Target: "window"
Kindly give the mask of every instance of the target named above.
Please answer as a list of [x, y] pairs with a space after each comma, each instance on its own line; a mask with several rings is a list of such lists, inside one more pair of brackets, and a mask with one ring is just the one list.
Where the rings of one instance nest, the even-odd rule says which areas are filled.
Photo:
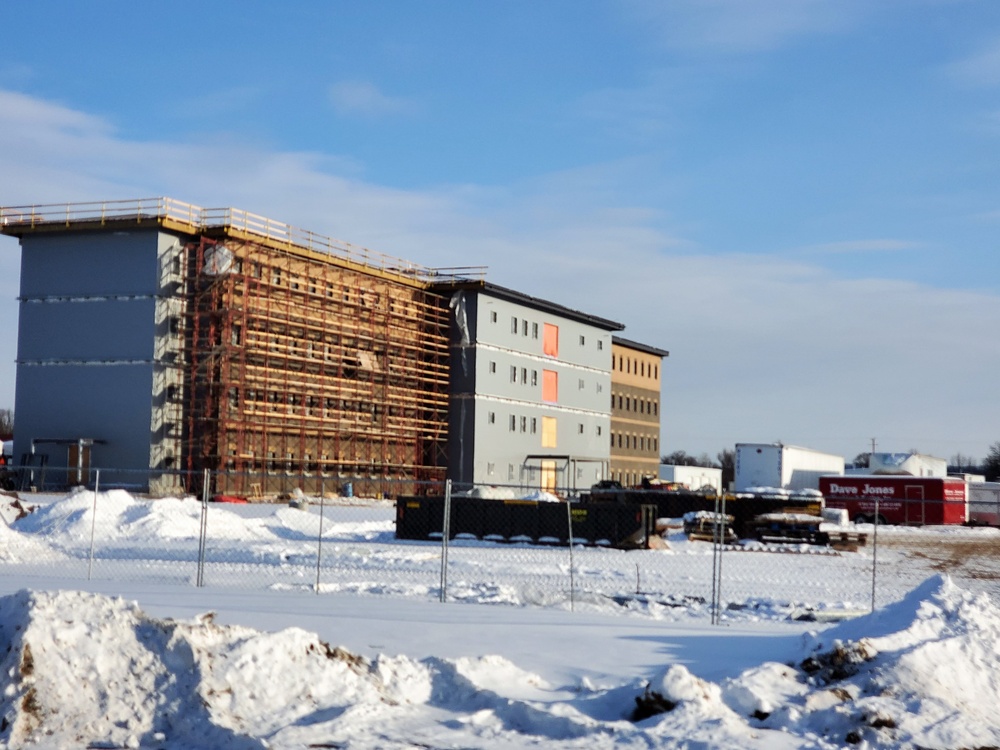
[[654, 416], [657, 415], [658, 411], [658, 402], [653, 401], [653, 412]]
[[558, 326], [547, 323], [543, 323], [543, 354], [553, 357], [558, 357]]
[[531, 370], [531, 386], [537, 386], [538, 382], [538, 370]]
[[520, 431], [523, 433], [527, 432], [527, 428], [528, 424], [526, 415], [525, 416], [520, 417]]
[[554, 403], [558, 402], [558, 373], [550, 370], [542, 370], [542, 400], [547, 402]]
[[596, 382], [596, 392], [598, 393], [602, 393], [603, 389], [602, 383], [598, 382], [597, 384]]
[[488, 414], [488, 423], [490, 424], [494, 424], [495, 422], [495, 412], [491, 411]]
[[528, 381], [528, 373], [527, 368], [523, 367], [521, 369], [521, 383], [526, 385]]
[[596, 434], [597, 436], [601, 436], [602, 434], [602, 428], [599, 424], [597, 427], [596, 425]]
[[515, 415], [510, 415], [509, 420], [509, 431], [516, 431], [516, 419]]
[[490, 319], [491, 323], [496, 323], [498, 319], [498, 315], [496, 311], [491, 311], [490, 314]]
[[597, 342], [597, 347], [598, 351], [603, 350], [603, 340], [599, 339]]
[[578, 390], [583, 390], [585, 387], [585, 383], [584, 379], [580, 378], [582, 379], [578, 379]]
[[495, 472], [495, 464], [493, 463], [488, 463], [487, 466], [487, 474], [492, 476]]
[[585, 336], [580, 334], [579, 338], [579, 342], [580, 346], [585, 346]]
[[518, 329], [518, 322], [516, 317], [511, 317], [511, 332], [517, 335]]
[[492, 375], [496, 373], [496, 362], [494, 361], [490, 361], [489, 366], [489, 371]]
[[513, 482], [515, 479], [515, 468], [513, 464], [508, 464], [508, 481]]
[[556, 417], [544, 416], [542, 419], [542, 436], [541, 441], [542, 447], [551, 448], [557, 447], [557, 422]]
[[532, 330], [531, 337], [534, 339], [538, 339], [539, 335], [539, 330], [537, 321], [531, 324], [531, 332]]
[[510, 368], [510, 378], [511, 382], [516, 383], [517, 381], [517, 367], [512, 365]]
[[578, 423], [578, 434], [584, 434], [584, 424], [582, 423]]
[[537, 418], [532, 417], [530, 423], [530, 430], [531, 434], [536, 434], [537, 430]]
[[529, 323], [526, 319], [522, 321], [522, 333], [524, 336], [528, 336], [529, 324]]

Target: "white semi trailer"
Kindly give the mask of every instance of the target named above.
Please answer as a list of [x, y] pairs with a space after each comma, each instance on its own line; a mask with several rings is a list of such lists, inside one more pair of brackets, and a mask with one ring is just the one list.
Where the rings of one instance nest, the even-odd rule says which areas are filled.
[[759, 487], [778, 488], [796, 491], [819, 488], [819, 476], [844, 474], [845, 461], [843, 457], [806, 448], [776, 443], [769, 444], [755, 443], [738, 443], [735, 447], [735, 492], [742, 492]]

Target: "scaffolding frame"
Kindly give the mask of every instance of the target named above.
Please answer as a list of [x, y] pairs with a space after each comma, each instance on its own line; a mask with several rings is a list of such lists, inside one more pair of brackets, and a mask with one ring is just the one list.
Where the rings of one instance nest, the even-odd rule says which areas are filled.
[[211, 492], [247, 495], [335, 490], [349, 481], [360, 492], [388, 495], [421, 492], [428, 482], [443, 482], [447, 471], [449, 321], [447, 299], [433, 289], [444, 280], [483, 281], [484, 267], [431, 269], [232, 208], [203, 208], [164, 197], [123, 201], [0, 207], [0, 232], [15, 235], [55, 231], [111, 231], [127, 227], [163, 229], [183, 238], [177, 250], [161, 258], [161, 283], [157, 313], [157, 376], [153, 394], [154, 430], [170, 438], [150, 461], [150, 470], [184, 469], [189, 491], [199, 492], [204, 469], [216, 476]]

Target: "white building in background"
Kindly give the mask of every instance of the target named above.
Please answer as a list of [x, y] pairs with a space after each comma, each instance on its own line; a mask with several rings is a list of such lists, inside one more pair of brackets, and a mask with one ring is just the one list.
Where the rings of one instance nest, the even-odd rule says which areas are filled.
[[662, 463], [659, 467], [659, 480], [666, 482], [671, 482], [681, 485], [686, 488], [695, 491], [710, 487], [718, 494], [722, 492], [722, 469], [712, 467], [671, 465]]
[[921, 477], [947, 477], [947, 460], [916, 453], [872, 453], [867, 473], [874, 474], [884, 474], [907, 475]]

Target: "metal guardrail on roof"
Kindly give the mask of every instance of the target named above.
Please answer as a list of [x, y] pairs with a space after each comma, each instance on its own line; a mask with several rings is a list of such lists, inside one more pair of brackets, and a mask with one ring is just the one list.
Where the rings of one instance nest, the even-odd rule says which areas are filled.
[[289, 245], [330, 255], [345, 260], [425, 282], [484, 279], [486, 268], [481, 266], [430, 268], [299, 228], [236, 208], [205, 208], [166, 197], [114, 201], [86, 202], [0, 207], [0, 228], [62, 224], [97, 223], [170, 219], [191, 225], [196, 230], [219, 228], [231, 229], [275, 243]]

